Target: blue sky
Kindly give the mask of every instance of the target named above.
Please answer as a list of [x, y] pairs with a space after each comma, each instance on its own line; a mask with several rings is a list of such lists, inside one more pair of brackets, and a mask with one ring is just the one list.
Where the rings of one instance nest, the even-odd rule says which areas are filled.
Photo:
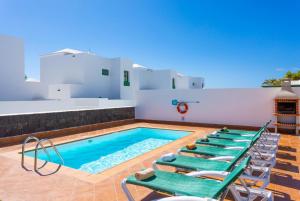
[[81, 50], [89, 50], [103, 56], [112, 57], [124, 56], [131, 59], [136, 63], [155, 68], [171, 68], [188, 75], [205, 77], [207, 88], [250, 87], [258, 87], [265, 78], [274, 78], [282, 76], [286, 70], [300, 70], [300, 1], [252, 0], [227, 1], [205, 0], [183, 0], [179, 1], [175, 0], [118, 0], [97, 1], [83, 0], [61, 1], [57, 0], [41, 1], [0, 0], [0, 34], [11, 35], [22, 38], [25, 42], [25, 62], [26, 74], [30, 77], [39, 78], [39, 56], [46, 53], [68, 47]]

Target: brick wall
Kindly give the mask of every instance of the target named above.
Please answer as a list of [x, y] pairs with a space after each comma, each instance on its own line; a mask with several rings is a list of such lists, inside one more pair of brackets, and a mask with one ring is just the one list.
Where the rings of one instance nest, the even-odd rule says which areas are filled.
[[135, 107], [129, 107], [127, 108], [99, 109], [100, 110], [86, 110], [74, 111], [58, 112], [44, 113], [28, 114], [14, 115], [0, 116], [0, 137], [7, 137], [38, 132], [60, 129], [79, 126], [122, 120], [131, 119], [135, 118]]

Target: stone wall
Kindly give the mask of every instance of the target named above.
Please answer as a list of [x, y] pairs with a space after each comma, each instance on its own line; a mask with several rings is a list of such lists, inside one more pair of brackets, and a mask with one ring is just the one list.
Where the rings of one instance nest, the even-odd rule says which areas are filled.
[[93, 124], [122, 120], [131, 119], [135, 118], [135, 107], [129, 107], [127, 108], [119, 108], [107, 109], [89, 110], [71, 111], [44, 113], [26, 114], [14, 115], [0, 116], [0, 137], [8, 137], [26, 134], [53, 130], [86, 125]]

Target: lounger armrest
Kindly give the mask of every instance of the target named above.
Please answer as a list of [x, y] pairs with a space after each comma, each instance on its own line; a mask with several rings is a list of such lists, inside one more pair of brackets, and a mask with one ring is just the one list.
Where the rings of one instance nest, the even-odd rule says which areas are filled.
[[266, 172], [270, 172], [271, 170], [271, 168], [269, 167], [263, 167], [259, 166], [251, 165], [251, 169], [255, 171]]
[[158, 170], [157, 163], [157, 161], [155, 159], [152, 163], [152, 167], [154, 170]]
[[229, 161], [227, 160], [232, 160], [236, 157], [230, 156], [219, 156], [221, 157], [217, 157], [209, 158], [209, 160], [222, 160]]
[[217, 201], [217, 200], [209, 198], [203, 198], [191, 196], [176, 196], [174, 197], [170, 197], [154, 200], [152, 201]]
[[241, 136], [248, 137], [252, 137], [256, 135], [254, 134], [242, 134]]
[[274, 199], [273, 196], [273, 192], [268, 190], [255, 188], [256, 189], [252, 188], [248, 188], [247, 190], [242, 186], [233, 185], [236, 192], [247, 194], [249, 193], [251, 194], [246, 197], [245, 196], [245, 200], [248, 200], [249, 198], [249, 196], [256, 197], [256, 196], [258, 197], [262, 197], [262, 200], [271, 201], [275, 200]]
[[265, 181], [265, 178], [258, 177], [254, 176], [251, 176], [243, 174], [238, 178], [246, 180], [259, 181]]
[[210, 176], [225, 177], [230, 173], [223, 171], [196, 171], [188, 173], [185, 175], [195, 177]]
[[128, 201], [135, 201], [129, 190], [126, 185], [127, 179], [128, 178], [124, 178], [121, 183], [121, 185], [122, 189], [126, 196]]
[[233, 140], [236, 142], [251, 142], [251, 140]]
[[175, 152], [179, 155], [181, 155], [181, 149], [177, 149], [177, 152]]
[[241, 150], [245, 148], [246, 147], [242, 147], [237, 146], [233, 147], [226, 147], [223, 149], [232, 150]]

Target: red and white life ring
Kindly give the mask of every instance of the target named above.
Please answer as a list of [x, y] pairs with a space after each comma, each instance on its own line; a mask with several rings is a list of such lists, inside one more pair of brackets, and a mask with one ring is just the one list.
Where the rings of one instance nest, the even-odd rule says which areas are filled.
[[179, 102], [181, 103], [178, 103], [177, 107], [177, 111], [181, 114], [183, 114], [187, 113], [187, 112], [189, 108], [187, 104], [188, 103], [183, 102]]

